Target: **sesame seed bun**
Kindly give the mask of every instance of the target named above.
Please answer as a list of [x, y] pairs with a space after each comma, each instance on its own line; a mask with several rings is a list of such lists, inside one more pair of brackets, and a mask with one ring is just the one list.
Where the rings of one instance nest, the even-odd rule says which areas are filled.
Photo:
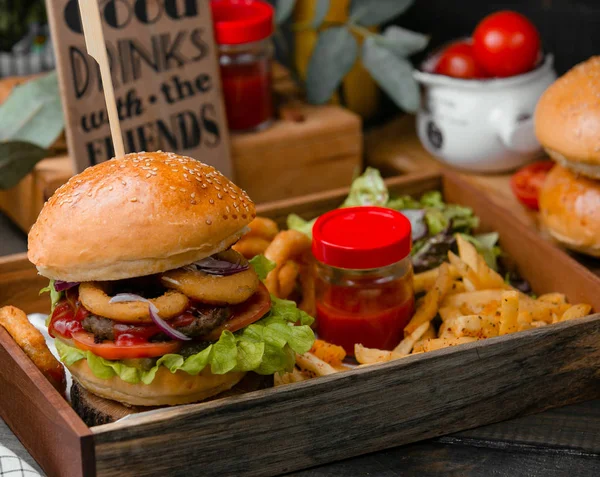
[[560, 164], [589, 177], [600, 178], [600, 56], [596, 56], [576, 66], [561, 77], [544, 92], [537, 105], [535, 113], [535, 125], [537, 138], [552, 158]]
[[134, 153], [93, 166], [73, 177], [48, 200], [28, 236], [28, 257], [42, 275], [54, 279], [76, 282], [114, 280], [143, 276], [178, 268], [228, 248], [244, 234], [247, 225], [255, 216], [255, 207], [247, 194], [212, 167], [190, 158], [171, 153], [157, 152], [147, 153]]
[[600, 182], [583, 177], [557, 164], [548, 174], [541, 189], [539, 199], [541, 220], [543, 225], [556, 240], [568, 248], [583, 253], [594, 256], [600, 256]]

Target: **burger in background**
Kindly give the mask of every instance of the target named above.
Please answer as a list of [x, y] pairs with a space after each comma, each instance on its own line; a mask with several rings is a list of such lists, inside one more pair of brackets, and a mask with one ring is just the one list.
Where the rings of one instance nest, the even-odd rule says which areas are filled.
[[577, 65], [560, 78], [546, 90], [538, 103], [535, 114], [535, 126], [537, 138], [552, 159], [557, 163], [550, 171], [541, 185], [539, 195], [539, 210], [542, 224], [552, 237], [569, 249], [600, 258], [600, 55]]

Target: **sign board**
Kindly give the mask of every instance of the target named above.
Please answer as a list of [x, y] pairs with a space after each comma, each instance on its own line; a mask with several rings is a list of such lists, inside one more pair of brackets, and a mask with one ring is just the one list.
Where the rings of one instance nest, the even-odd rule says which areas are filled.
[[[216, 49], [208, 0], [98, 0], [126, 152], [165, 150], [187, 155], [212, 165], [231, 178], [232, 172], [227, 128], [222, 99]], [[99, 69], [94, 59], [87, 55], [77, 0], [46, 0], [60, 83], [69, 152], [78, 172], [89, 166], [112, 158], [114, 154]]]

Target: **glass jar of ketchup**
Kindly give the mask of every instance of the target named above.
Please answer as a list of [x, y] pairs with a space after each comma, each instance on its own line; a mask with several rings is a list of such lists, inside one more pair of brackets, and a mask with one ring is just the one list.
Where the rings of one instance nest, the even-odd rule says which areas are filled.
[[222, 87], [229, 129], [233, 131], [257, 131], [269, 126], [273, 119], [274, 111], [272, 92], [271, 65], [273, 54], [273, 47], [271, 39], [273, 32], [273, 7], [263, 0], [212, 0], [211, 5], [216, 41], [218, 45]]
[[391, 350], [402, 340], [404, 329], [413, 314], [414, 306], [413, 273], [410, 255], [411, 245], [411, 224], [405, 216], [394, 210], [378, 207], [354, 207], [334, 210], [321, 216], [314, 225], [312, 249], [316, 262], [316, 282], [317, 332], [320, 338], [343, 347], [349, 355], [354, 355], [354, 345], [358, 343], [366, 347]]

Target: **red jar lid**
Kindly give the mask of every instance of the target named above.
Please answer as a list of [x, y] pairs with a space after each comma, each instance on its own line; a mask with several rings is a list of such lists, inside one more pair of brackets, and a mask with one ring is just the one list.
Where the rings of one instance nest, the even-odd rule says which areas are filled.
[[320, 216], [314, 225], [312, 248], [313, 254], [317, 260], [328, 265], [346, 269], [369, 269], [387, 266], [402, 260], [409, 255], [411, 248], [411, 225], [409, 220], [399, 212], [386, 208], [369, 206], [337, 209]]
[[216, 40], [218, 44], [243, 44], [262, 40], [272, 35], [274, 30], [273, 16], [274, 12], [273, 7], [265, 1], [259, 0], [211, 0], [211, 7]]

